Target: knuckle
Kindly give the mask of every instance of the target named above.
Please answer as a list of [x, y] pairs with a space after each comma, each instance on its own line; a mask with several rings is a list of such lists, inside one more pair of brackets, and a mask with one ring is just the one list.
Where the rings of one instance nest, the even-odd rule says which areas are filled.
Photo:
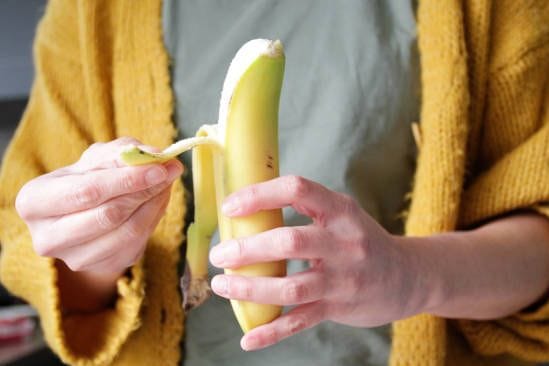
[[162, 202], [161, 211], [163, 212], [166, 210], [170, 203], [171, 191], [169, 190], [165, 190], [162, 194]]
[[355, 199], [349, 195], [344, 193], [340, 193], [340, 198], [339, 203], [340, 201], [341, 205], [340, 209], [342, 213], [346, 213], [353, 214], [355, 213], [358, 207], [358, 206]]
[[245, 239], [243, 238], [237, 238], [233, 239], [235, 251], [231, 254], [229, 259], [235, 261], [233, 260], [238, 260], [242, 258], [245, 253]]
[[95, 143], [91, 145], [84, 151], [76, 162], [70, 166], [74, 171], [79, 171], [83, 172], [89, 170], [97, 165], [98, 156], [102, 156], [103, 143]]
[[99, 227], [100, 228], [106, 230], [113, 229], [117, 227], [124, 222], [125, 215], [124, 210], [120, 207], [113, 204], [107, 204], [101, 206], [96, 212], [96, 221]]
[[305, 315], [301, 314], [296, 314], [290, 318], [288, 322], [287, 329], [287, 333], [290, 334], [294, 334], [299, 332], [305, 329], [307, 325], [307, 319]]
[[56, 257], [65, 247], [69, 243], [71, 238], [69, 234], [60, 234], [52, 235], [52, 233], [45, 230], [40, 230], [39, 233], [32, 234], [32, 241], [33, 247], [36, 253], [41, 256], [48, 257]]
[[250, 186], [246, 189], [245, 198], [245, 202], [250, 203], [252, 203], [256, 201], [259, 195], [259, 193], [257, 187], [258, 186], [253, 185], [251, 186]]
[[307, 288], [304, 284], [293, 281], [289, 281], [284, 285], [282, 295], [282, 300], [286, 303], [291, 304], [295, 304], [300, 303], [306, 300], [308, 292]]
[[124, 229], [126, 237], [130, 239], [137, 239], [142, 238], [145, 233], [146, 228], [144, 227], [146, 226], [139, 223], [135, 221], [137, 220], [130, 220], [124, 225]]
[[294, 175], [289, 175], [291, 176], [287, 176], [286, 183], [286, 188], [288, 192], [292, 197], [297, 198], [301, 198], [305, 196], [309, 193], [310, 187], [309, 181], [303, 177]]
[[88, 154], [90, 152], [98, 150], [102, 148], [105, 144], [101, 142], [95, 142], [88, 146], [88, 148], [84, 151], [84, 155]]
[[89, 145], [87, 149], [83, 152], [79, 160], [82, 161], [87, 161], [93, 158], [100, 150], [104, 148], [105, 144], [101, 142], [96, 142], [90, 145]]
[[76, 205], [90, 205], [99, 202], [101, 195], [101, 191], [98, 185], [94, 183], [85, 184], [80, 186], [73, 191], [71, 199]]
[[367, 259], [369, 255], [368, 256], [369, 250], [369, 240], [367, 234], [360, 230], [358, 232], [353, 234], [345, 240], [347, 244], [345, 249], [350, 253], [351, 253], [355, 261], [363, 261]]
[[279, 339], [280, 336], [279, 335], [278, 331], [274, 327], [270, 327], [265, 333], [264, 338], [264, 343], [267, 344], [272, 344], [276, 343]]
[[67, 244], [71, 242], [72, 234], [69, 230], [53, 230], [47, 225], [40, 224], [32, 228], [31, 231], [32, 244], [35, 251], [38, 255], [48, 257], [55, 257]]
[[126, 174], [120, 178], [120, 183], [122, 190], [126, 191], [134, 189], [138, 186], [138, 180], [134, 175], [130, 174]]
[[32, 214], [31, 206], [29, 197], [27, 191], [27, 186], [24, 186], [19, 192], [16, 198], [15, 205], [16, 210], [20, 217], [24, 219], [29, 219]]
[[160, 185], [153, 186], [146, 189], [140, 192], [141, 199], [145, 201], [147, 201], [155, 197], [162, 192], [165, 187], [166, 189], [166, 185], [162, 184], [158, 184]]
[[238, 298], [243, 299], [251, 299], [253, 295], [253, 290], [251, 285], [250, 282], [244, 279], [239, 280], [241, 281], [228, 281], [228, 285], [229, 293], [231, 293]]
[[284, 254], [290, 256], [297, 255], [303, 253], [306, 249], [306, 241], [302, 232], [299, 230], [292, 228], [288, 228], [284, 230], [285, 234], [283, 238], [283, 242], [282, 246]]

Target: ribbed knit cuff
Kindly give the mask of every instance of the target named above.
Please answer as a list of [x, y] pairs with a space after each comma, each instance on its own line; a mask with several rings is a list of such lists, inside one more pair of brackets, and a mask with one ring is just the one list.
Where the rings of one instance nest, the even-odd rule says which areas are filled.
[[118, 298], [113, 308], [92, 314], [63, 316], [61, 311], [59, 291], [57, 284], [57, 271], [53, 259], [40, 257], [32, 250], [31, 238], [26, 226], [13, 209], [0, 209], [0, 241], [2, 245], [2, 254], [0, 260], [0, 274], [2, 283], [14, 294], [28, 301], [39, 313], [41, 324], [47, 343], [65, 363], [82, 366], [103, 365], [111, 363], [128, 337], [140, 324], [139, 315], [144, 296], [144, 279], [143, 266], [141, 262], [131, 269], [130, 275], [117, 280]]

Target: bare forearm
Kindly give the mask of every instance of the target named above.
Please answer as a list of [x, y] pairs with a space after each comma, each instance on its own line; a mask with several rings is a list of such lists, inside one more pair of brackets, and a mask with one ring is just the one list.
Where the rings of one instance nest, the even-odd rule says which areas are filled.
[[536, 214], [518, 214], [491, 222], [475, 230], [443, 234], [425, 238], [403, 238], [401, 242], [415, 277], [415, 302], [422, 303], [424, 312], [450, 318], [491, 319], [507, 316], [526, 307], [542, 297], [549, 287], [549, 220]]

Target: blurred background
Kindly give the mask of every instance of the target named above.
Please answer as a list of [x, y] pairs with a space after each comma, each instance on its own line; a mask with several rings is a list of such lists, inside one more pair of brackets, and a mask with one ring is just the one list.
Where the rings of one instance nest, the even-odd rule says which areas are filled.
[[[36, 26], [42, 15], [47, 0], [0, 0], [0, 158], [2, 157], [6, 147], [14, 132], [26, 105], [33, 78], [32, 43]], [[47, 348], [39, 331], [38, 320], [34, 311], [20, 300], [12, 296], [0, 285], [0, 365], [18, 366], [23, 365], [28, 366], [39, 365], [46, 366], [63, 365]]]
[[0, 121], [0, 152], [3, 153], [8, 140], [9, 140], [26, 104], [33, 77], [32, 52], [32, 43], [36, 25], [43, 11], [46, 0], [27, 0], [23, 1], [13, 0], [0, 0], [0, 112], [2, 117]]
[[[46, 0], [0, 0], [0, 157], [3, 157], [5, 149], [20, 119], [26, 105], [33, 78], [32, 43], [36, 26], [44, 10]], [[63, 365], [47, 348], [40, 333], [37, 319], [34, 310], [18, 299], [11, 296], [4, 288], [0, 286], [0, 365], [20, 366], [45, 365]]]

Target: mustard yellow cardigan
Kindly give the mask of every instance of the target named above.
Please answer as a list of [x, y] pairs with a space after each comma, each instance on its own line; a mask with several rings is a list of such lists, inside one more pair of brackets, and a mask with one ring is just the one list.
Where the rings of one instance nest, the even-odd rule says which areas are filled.
[[[179, 260], [186, 196], [180, 182], [174, 185], [168, 210], [149, 242], [143, 261], [132, 268], [131, 275], [119, 280], [116, 306], [96, 314], [66, 316], [60, 312], [56, 270], [52, 260], [34, 254], [28, 230], [13, 208], [18, 189], [29, 179], [74, 162], [91, 143], [129, 134], [151, 145], [167, 146], [177, 134], [171, 119], [173, 104], [168, 71], [169, 60], [163, 45], [160, 0], [103, 0], [87, 1], [51, 0], [39, 26], [34, 47], [37, 72], [29, 104], [15, 136], [6, 153], [0, 175], [0, 239], [2, 246], [0, 273], [3, 284], [37, 308], [48, 344], [67, 363], [77, 365], [176, 365], [179, 361], [184, 318], [178, 286], [177, 264]], [[425, 235], [473, 226], [513, 210], [527, 208], [549, 215], [549, 1], [543, 0], [422, 0], [417, 11], [422, 78], [421, 145], [406, 230], [408, 235]], [[537, 361], [549, 359], [549, 300], [527, 311], [493, 321], [451, 321], [424, 314], [394, 324], [391, 365], [518, 365], [518, 359]]]

